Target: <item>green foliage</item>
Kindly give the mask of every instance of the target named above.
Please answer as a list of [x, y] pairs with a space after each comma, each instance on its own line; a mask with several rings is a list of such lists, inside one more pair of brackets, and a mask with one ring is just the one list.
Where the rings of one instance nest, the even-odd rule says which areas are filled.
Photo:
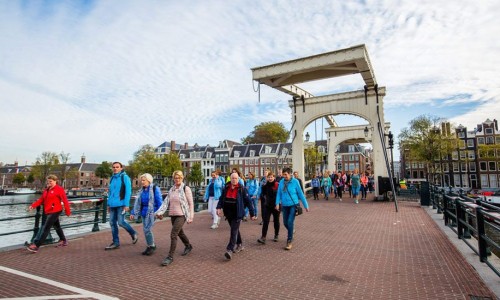
[[156, 174], [161, 173], [162, 169], [162, 160], [156, 156], [155, 151], [155, 147], [149, 144], [143, 146], [137, 151], [134, 153], [133, 160], [129, 162], [129, 167], [127, 168], [127, 172], [131, 178], [145, 173], [149, 173], [154, 176]]
[[203, 183], [204, 177], [201, 168], [201, 164], [199, 163], [195, 163], [192, 167], [188, 176], [187, 177], [188, 181], [196, 186], [199, 186], [202, 181]]
[[59, 164], [59, 158], [57, 154], [53, 152], [46, 152], [42, 153], [37, 159], [32, 168], [32, 173], [36, 179], [37, 178], [43, 182], [45, 182], [45, 178], [50, 174], [56, 170]]
[[70, 159], [70, 154], [68, 153], [61, 152], [58, 156], [58, 157], [60, 161], [59, 169], [60, 169], [61, 180], [63, 183], [66, 179], [67, 173], [69, 171], [70, 167], [68, 166], [67, 165]]
[[498, 160], [499, 160], [499, 158], [498, 154], [500, 154], [500, 145], [496, 144], [487, 144], [489, 145], [481, 144], [483, 145], [478, 145], [478, 153], [481, 159]]
[[31, 173], [30, 173], [27, 178], [27, 182], [30, 184], [32, 184], [35, 180], [35, 178], [33, 174]]
[[289, 137], [287, 130], [281, 122], [269, 121], [271, 122], [263, 122], [255, 126], [253, 131], [246, 137], [241, 140], [243, 144], [269, 143], [276, 143], [281, 142], [283, 143], [287, 141]]
[[12, 181], [13, 179], [13, 183], [19, 185], [23, 184], [26, 180], [26, 179], [23, 173], [18, 173], [14, 175]]
[[178, 170], [182, 170], [182, 164], [180, 159], [176, 152], [171, 152], [168, 154], [164, 155], [162, 161], [163, 163], [161, 175], [165, 177], [171, 177], [174, 171]]
[[101, 178], [110, 178], [113, 174], [112, 167], [112, 163], [110, 162], [104, 161], [96, 168], [95, 173], [95, 175]]
[[308, 147], [304, 149], [304, 158], [306, 166], [305, 167], [305, 173], [304, 175], [306, 179], [310, 179], [315, 174], [317, 165], [321, 164], [322, 160], [322, 153], [320, 153], [316, 147]]

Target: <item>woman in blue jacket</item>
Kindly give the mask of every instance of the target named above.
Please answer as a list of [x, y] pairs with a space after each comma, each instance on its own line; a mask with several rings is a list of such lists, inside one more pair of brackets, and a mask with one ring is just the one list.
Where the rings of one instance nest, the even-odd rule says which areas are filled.
[[[246, 188], [253, 205], [255, 213], [255, 217], [258, 217], [258, 208], [259, 194], [258, 196], [259, 190], [259, 183], [257, 179], [255, 178], [255, 174], [249, 171], [248, 178], [246, 181], [245, 188]], [[246, 209], [245, 214], [245, 218], [248, 218], [248, 209]]]
[[212, 215], [213, 223], [211, 227], [213, 229], [217, 229], [220, 222], [220, 219], [217, 214], [216, 208], [223, 189], [225, 184], [224, 180], [220, 177], [216, 171], [211, 172], [211, 177], [209, 184], [205, 190], [204, 201], [207, 202], [208, 200], [208, 212]]
[[134, 220], [134, 218], [141, 216], [143, 221], [143, 229], [147, 245], [146, 250], [142, 252], [142, 255], [152, 255], [156, 249], [152, 228], [154, 224], [155, 218], [154, 212], [162, 205], [162, 196], [160, 188], [157, 186], [152, 184], [153, 178], [151, 174], [145, 173], [140, 176], [142, 187], [137, 194], [132, 213], [130, 215], [130, 220]]
[[291, 250], [292, 246], [296, 206], [299, 205], [299, 200], [301, 201], [307, 213], [309, 211], [309, 207], [301, 186], [300, 187], [299, 181], [292, 176], [292, 170], [287, 167], [282, 170], [283, 179], [279, 183], [276, 201], [276, 210], [280, 209], [280, 204], [282, 205], [283, 221], [284, 225], [288, 232], [285, 250]]

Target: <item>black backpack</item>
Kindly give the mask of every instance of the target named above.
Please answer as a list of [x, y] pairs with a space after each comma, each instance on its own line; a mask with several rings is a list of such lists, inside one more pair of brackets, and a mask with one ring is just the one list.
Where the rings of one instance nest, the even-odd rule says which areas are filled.
[[[121, 176], [121, 181], [122, 183], [120, 189], [120, 200], [124, 200], [125, 196], [126, 189], [124, 181], [124, 173], [121, 173], [120, 178]], [[111, 183], [114, 177], [111, 177], [110, 184], [111, 186]]]

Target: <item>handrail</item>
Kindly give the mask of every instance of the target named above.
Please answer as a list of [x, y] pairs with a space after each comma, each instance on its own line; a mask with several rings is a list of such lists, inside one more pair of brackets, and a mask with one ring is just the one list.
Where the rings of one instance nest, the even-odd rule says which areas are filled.
[[[464, 195], [463, 191], [453, 192], [450, 188], [447, 192], [443, 187], [431, 186], [431, 197], [433, 208], [438, 210], [437, 213], [444, 213], [444, 224], [449, 227], [456, 233], [458, 238], [462, 240], [467, 245], [479, 256], [479, 260], [487, 265], [496, 275], [500, 277], [500, 271], [499, 267], [494, 265], [488, 260], [488, 256], [493, 252], [500, 257], [500, 207], [487, 203], [484, 198], [479, 197], [475, 198]], [[476, 238], [476, 243], [469, 241], [472, 237]]]

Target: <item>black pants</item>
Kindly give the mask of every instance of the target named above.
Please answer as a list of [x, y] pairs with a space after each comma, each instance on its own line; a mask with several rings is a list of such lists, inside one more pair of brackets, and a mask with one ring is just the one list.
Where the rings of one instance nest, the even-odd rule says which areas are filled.
[[53, 226], [60, 240], [65, 241], [66, 239], [63, 231], [60, 224], [59, 217], [61, 213], [62, 212], [58, 212], [56, 213], [48, 214], [45, 223], [42, 228], [42, 233], [39, 239], [35, 241], [35, 245], [38, 247], [43, 244]]
[[177, 243], [177, 237], [179, 237], [186, 247], [190, 246], [190, 242], [188, 238], [185, 234], [182, 227], [186, 221], [186, 220], [185, 216], [171, 216], [172, 229], [171, 230], [171, 237], [170, 235], [171, 241], [170, 250], [168, 255], [172, 258], [174, 254], [176, 249]]
[[273, 216], [274, 226], [274, 230], [275, 236], [279, 235], [280, 225], [279, 217], [280, 213], [280, 211], [278, 211], [274, 208], [269, 207], [264, 205], [264, 209], [262, 213], [263, 221], [262, 233], [262, 237], [266, 237], [267, 235], [271, 215]]
[[231, 217], [226, 217], [228, 222], [230, 226], [230, 237], [229, 242], [227, 246], [227, 251], [233, 251], [235, 250], [235, 246], [238, 245], [242, 244], [241, 234], [240, 233], [239, 228], [241, 223], [241, 219], [237, 219], [236, 217], [229, 216]]
[[313, 196], [315, 200], [319, 199], [318, 195], [319, 193], [319, 187], [313, 187]]

